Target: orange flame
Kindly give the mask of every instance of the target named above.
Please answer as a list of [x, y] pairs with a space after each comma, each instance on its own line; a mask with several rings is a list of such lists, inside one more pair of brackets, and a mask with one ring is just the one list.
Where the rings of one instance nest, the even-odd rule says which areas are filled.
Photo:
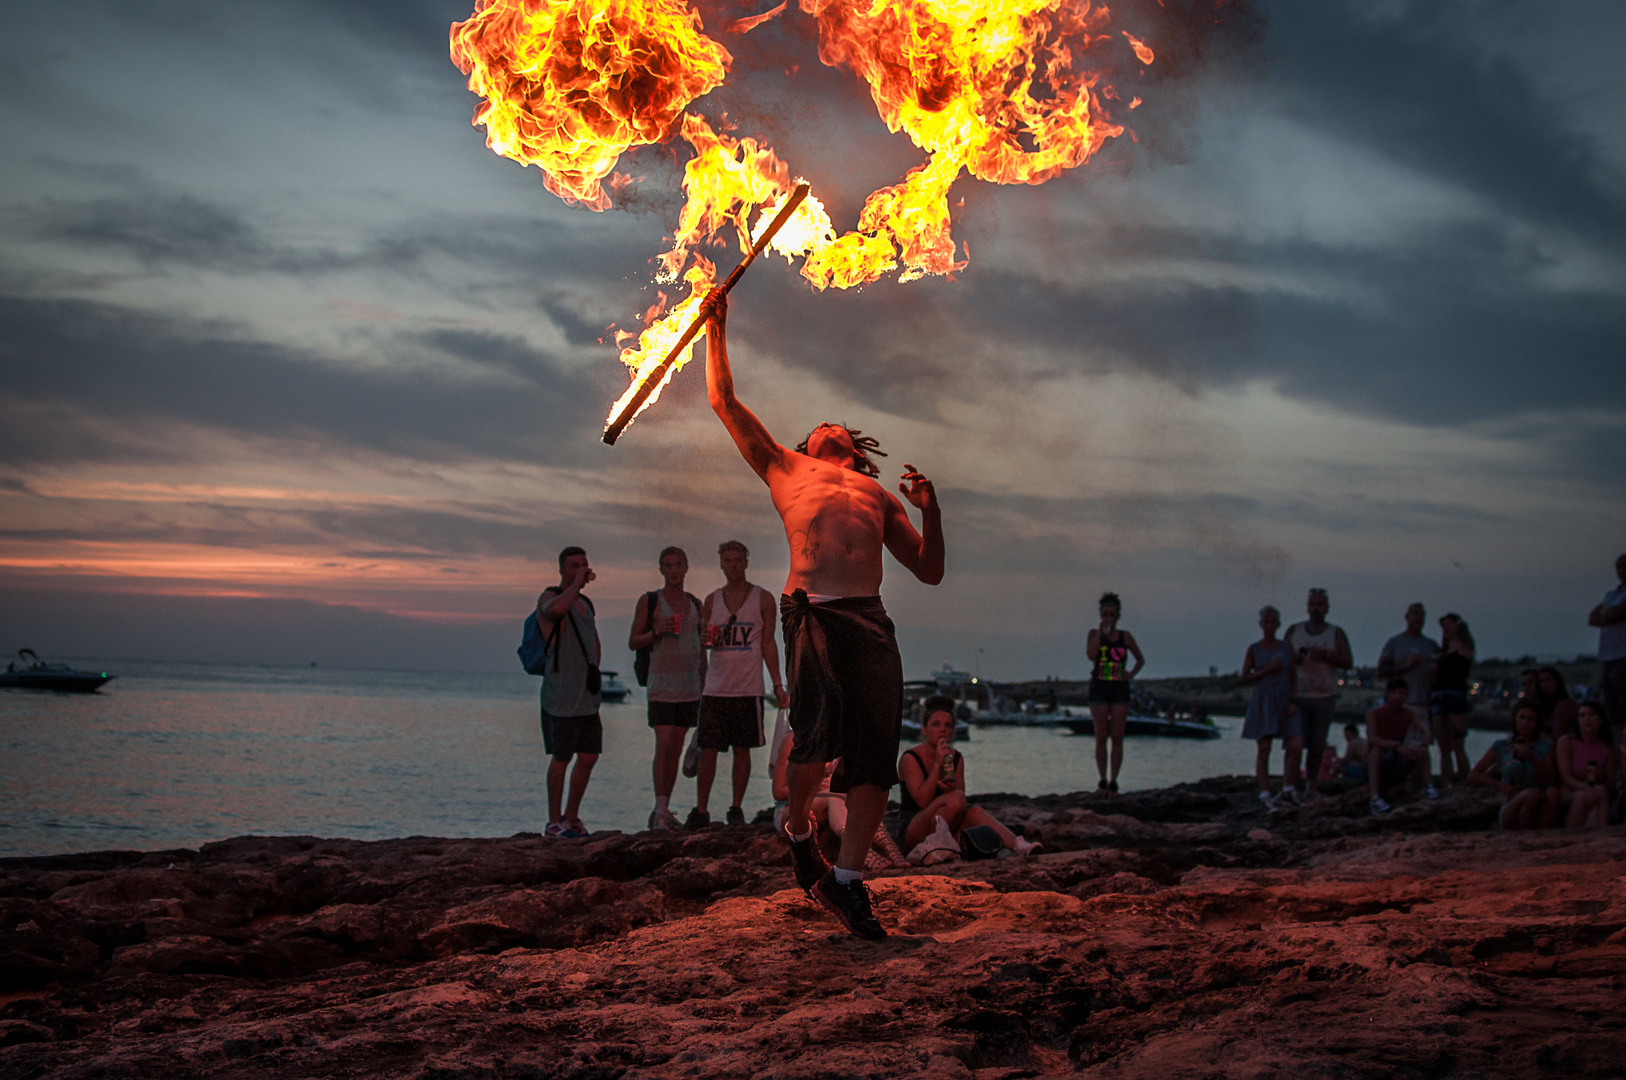
[[486, 99], [476, 109], [472, 123], [486, 126], [488, 146], [497, 153], [544, 171], [546, 188], [562, 198], [598, 211], [612, 206], [601, 184], [623, 152], [635, 145], [663, 142], [684, 107], [723, 83], [731, 58], [726, 49], [702, 33], [699, 16], [678, 0], [478, 0], [473, 17], [450, 28], [451, 58], [468, 77], [469, 89]]
[[1123, 32], [1123, 36], [1129, 41], [1137, 57], [1143, 65], [1151, 65], [1154, 61], [1154, 52], [1140, 40], [1127, 32]]
[[[950, 189], [963, 173], [996, 184], [1038, 184], [1079, 165], [1125, 128], [1108, 120], [1101, 99], [1117, 96], [1085, 58], [1111, 45], [1108, 9], [1089, 0], [798, 0], [802, 11], [818, 20], [821, 61], [850, 69], [866, 81], [882, 121], [922, 149], [927, 158], [899, 181], [868, 196], [854, 229], [839, 235], [819, 199], [809, 195], [770, 246], [782, 256], [802, 259], [801, 273], [815, 289], [856, 287], [898, 270], [900, 282], [960, 270], [970, 255], [957, 260], [949, 203]], [[550, 191], [596, 210], [611, 204], [601, 183], [627, 148], [665, 140], [674, 126], [693, 149], [682, 180], [685, 198], [671, 249], [658, 256], [658, 281], [688, 283], [688, 296], [663, 316], [650, 315], [636, 345], [621, 352], [634, 380], [612, 417], [685, 329], [715, 279], [713, 265], [696, 251], [731, 226], [743, 252], [795, 184], [789, 166], [755, 138], [723, 135], [686, 106], [722, 83], [732, 57], [703, 33], [700, 18], [680, 0], [480, 0], [473, 18], [452, 27], [452, 56], [485, 101], [474, 114], [496, 152], [542, 168]], [[729, 25], [740, 34], [781, 13], [781, 6]], [[1141, 64], [1153, 63], [1152, 49], [1123, 33]], [[664, 376], [663, 387], [688, 357], [680, 357]]]

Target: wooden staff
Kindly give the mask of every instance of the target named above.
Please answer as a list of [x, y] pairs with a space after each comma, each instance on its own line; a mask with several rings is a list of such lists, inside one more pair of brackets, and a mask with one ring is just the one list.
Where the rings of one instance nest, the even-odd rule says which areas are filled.
[[763, 234], [752, 246], [743, 260], [722, 284], [720, 292], [714, 291], [708, 295], [690, 325], [662, 362], [649, 373], [622, 411], [606, 428], [603, 435], [603, 443], [613, 445], [649, 396], [661, 382], [676, 359], [687, 348], [713, 312], [717, 295], [726, 295], [794, 212], [809, 192], [809, 184], [803, 183], [797, 185], [790, 197], [777, 213]]

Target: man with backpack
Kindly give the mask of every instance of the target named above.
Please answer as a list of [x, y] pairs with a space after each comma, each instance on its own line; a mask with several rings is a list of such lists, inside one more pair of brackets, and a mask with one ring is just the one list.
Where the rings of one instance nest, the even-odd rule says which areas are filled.
[[[665, 582], [664, 588], [643, 595], [636, 607], [627, 646], [640, 655], [634, 668], [639, 682], [648, 687], [648, 721], [657, 738], [652, 768], [656, 805], [649, 818], [649, 829], [681, 827], [669, 806], [687, 731], [697, 723], [707, 658], [701, 644], [700, 601], [683, 589], [688, 567], [685, 551], [670, 545], [659, 554], [659, 567]], [[697, 808], [690, 816], [688, 826], [694, 829], [709, 824], [709, 814]]]
[[[593, 604], [581, 589], [596, 578], [583, 548], [566, 546], [559, 554], [560, 584], [546, 588], [537, 600], [536, 629], [545, 643], [541, 693], [541, 722], [545, 751], [551, 758], [547, 774], [549, 818], [544, 835], [556, 838], [580, 838], [590, 834], [579, 818], [579, 808], [592, 771], [602, 751], [603, 730], [599, 712], [599, 665], [601, 652]], [[568, 798], [561, 805], [568, 768], [570, 772]]]

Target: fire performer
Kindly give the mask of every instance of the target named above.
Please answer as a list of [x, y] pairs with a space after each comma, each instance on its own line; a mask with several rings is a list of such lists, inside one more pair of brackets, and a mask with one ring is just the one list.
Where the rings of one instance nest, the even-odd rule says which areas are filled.
[[[707, 376], [709, 400], [748, 464], [766, 484], [786, 530], [791, 566], [780, 605], [786, 649], [793, 747], [787, 768], [790, 796], [785, 828], [798, 884], [854, 934], [878, 940], [887, 934], [874, 915], [861, 873], [872, 836], [884, 816], [889, 790], [899, 780], [896, 767], [902, 712], [902, 668], [893, 628], [880, 600], [883, 546], [922, 583], [938, 585], [944, 574], [944, 545], [939, 508], [931, 481], [906, 463], [898, 491], [923, 514], [919, 533], [899, 500], [874, 480], [880, 471], [868, 454], [881, 454], [874, 440], [837, 424], [820, 424], [794, 452], [777, 443], [757, 417], [736, 398], [725, 344], [726, 297], [717, 290], [714, 316], [708, 321]], [[843, 760], [831, 789], [846, 792], [848, 819], [835, 867], [829, 868], [819, 850], [809, 807], [825, 775], [825, 764], [839, 757]]]

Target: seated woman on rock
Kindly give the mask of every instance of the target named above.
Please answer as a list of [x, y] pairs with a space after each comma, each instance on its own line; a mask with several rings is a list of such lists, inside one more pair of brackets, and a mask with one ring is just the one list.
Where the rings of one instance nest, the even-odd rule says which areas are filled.
[[1605, 736], [1606, 724], [1599, 703], [1586, 701], [1579, 704], [1576, 723], [1579, 733], [1562, 735], [1558, 740], [1556, 756], [1563, 799], [1567, 806], [1565, 828], [1572, 830], [1597, 827], [1608, 823], [1609, 807], [1617, 790], [1617, 755], [1614, 747]]
[[1541, 712], [1536, 701], [1521, 699], [1513, 708], [1514, 735], [1494, 743], [1469, 774], [1468, 781], [1473, 784], [1496, 787], [1507, 799], [1500, 812], [1501, 827], [1508, 830], [1551, 827], [1557, 820], [1560, 799], [1554, 742], [1540, 734]]
[[966, 802], [964, 759], [951, 745], [955, 727], [954, 702], [945, 696], [932, 696], [923, 705], [922, 742], [904, 752], [899, 762], [901, 812], [905, 821], [902, 846], [908, 852], [934, 831], [936, 818], [941, 817], [956, 835], [964, 828], [981, 825], [994, 829], [1003, 847], [1021, 855], [1029, 855], [1040, 846], [1018, 837], [980, 807], [971, 806]]
[[[821, 831], [839, 838], [844, 834], [847, 818], [846, 795], [831, 791], [832, 781], [841, 763], [841, 758], [827, 763], [819, 791], [813, 798], [809, 811]], [[772, 792], [777, 804], [774, 817], [774, 829], [782, 831], [788, 810], [789, 786], [787, 766], [795, 735], [786, 734], [774, 767]], [[907, 868], [909, 864], [883, 825], [878, 827], [866, 860], [866, 869]]]
[[1536, 670], [1537, 701], [1541, 709], [1544, 725], [1544, 733], [1555, 739], [1574, 732], [1578, 706], [1571, 696], [1562, 675], [1556, 667], [1544, 666]]

